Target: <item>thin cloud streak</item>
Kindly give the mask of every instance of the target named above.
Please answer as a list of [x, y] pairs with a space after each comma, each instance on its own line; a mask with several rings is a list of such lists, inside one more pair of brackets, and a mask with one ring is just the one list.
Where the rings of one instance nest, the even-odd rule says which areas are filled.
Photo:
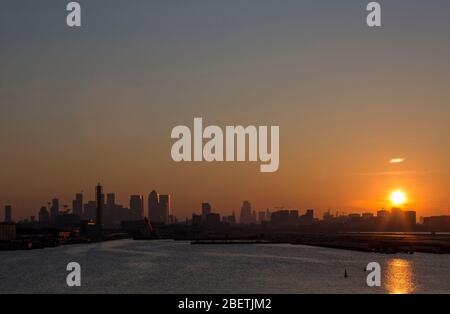
[[406, 160], [403, 158], [394, 158], [390, 160], [389, 159], [389, 163], [393, 164], [397, 164], [402, 163]]

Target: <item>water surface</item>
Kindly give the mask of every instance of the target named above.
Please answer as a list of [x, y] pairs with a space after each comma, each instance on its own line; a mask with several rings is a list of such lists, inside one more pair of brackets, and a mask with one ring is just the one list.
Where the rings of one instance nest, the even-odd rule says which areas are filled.
[[[179, 242], [167, 240], [149, 241], [120, 240], [86, 245], [72, 245], [33, 251], [0, 251], [0, 293], [202, 293], [404, 293], [450, 293], [450, 255], [440, 255], [416, 253], [412, 255], [402, 254], [387, 255], [307, 246], [282, 244], [240, 245], [192, 245], [188, 242]], [[369, 288], [366, 283], [367, 273], [363, 270], [369, 262], [379, 262], [382, 268], [382, 288]], [[82, 277], [82, 286], [74, 288], [66, 287], [66, 264], [75, 261], [81, 265]], [[343, 277], [346, 269], [349, 277]]]

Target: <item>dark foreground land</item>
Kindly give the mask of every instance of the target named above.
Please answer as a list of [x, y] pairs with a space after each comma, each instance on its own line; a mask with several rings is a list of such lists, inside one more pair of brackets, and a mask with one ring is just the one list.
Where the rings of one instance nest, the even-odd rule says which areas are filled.
[[241, 244], [245, 243], [249, 244], [270, 243], [282, 243], [297, 244], [313, 246], [369, 252], [386, 253], [412, 253], [416, 252], [446, 254], [450, 253], [450, 234], [419, 234], [397, 233], [333, 233], [327, 234], [319, 233], [303, 234], [297, 233], [295, 234], [282, 234], [265, 236], [264, 238], [252, 240], [225, 240], [213, 239], [194, 240], [191, 244]]
[[335, 234], [329, 235], [325, 234], [303, 235], [297, 237], [290, 243], [297, 244], [320, 246], [334, 248], [347, 249], [368, 252], [391, 253], [400, 253], [398, 252], [409, 253], [419, 252], [428, 253], [450, 253], [450, 235], [414, 234], [360, 234], [349, 233], [345, 234]]
[[58, 246], [58, 245], [77, 244], [107, 241], [128, 238], [145, 241], [156, 239], [168, 239], [189, 241], [193, 244], [245, 244], [278, 243], [299, 244], [304, 245], [369, 252], [386, 253], [412, 253], [417, 252], [443, 254], [450, 254], [450, 233], [420, 232], [378, 232], [343, 230], [321, 230], [313, 226], [309, 227], [289, 226], [276, 227], [260, 225], [214, 226], [192, 226], [183, 224], [162, 225], [151, 228], [133, 230], [103, 230], [100, 236], [88, 236], [74, 235], [70, 232], [62, 232], [56, 229], [52, 232], [45, 229], [29, 230], [19, 229], [19, 234], [15, 240], [0, 242], [0, 250], [33, 249]]

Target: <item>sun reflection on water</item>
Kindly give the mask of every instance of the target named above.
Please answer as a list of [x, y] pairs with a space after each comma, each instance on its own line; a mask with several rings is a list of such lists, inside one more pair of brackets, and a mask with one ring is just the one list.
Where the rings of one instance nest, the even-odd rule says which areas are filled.
[[387, 269], [385, 277], [385, 287], [388, 293], [393, 294], [407, 294], [414, 293], [416, 289], [414, 279], [413, 266], [412, 262], [404, 259], [396, 258], [388, 261]]

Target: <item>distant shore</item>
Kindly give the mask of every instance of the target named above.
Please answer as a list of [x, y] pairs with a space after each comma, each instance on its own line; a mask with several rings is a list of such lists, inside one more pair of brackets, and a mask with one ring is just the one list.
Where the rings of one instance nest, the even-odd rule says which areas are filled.
[[[270, 232], [265, 234], [261, 234], [257, 237], [211, 237], [206, 236], [202, 237], [163, 237], [162, 239], [169, 239], [185, 241], [191, 241], [191, 245], [247, 245], [268, 244], [272, 243], [281, 244], [303, 245], [366, 252], [370, 252], [388, 254], [403, 253], [412, 254], [416, 252], [438, 254], [450, 254], [450, 233], [403, 233], [399, 232], [383, 233], [358, 232], [328, 233], [278, 233]], [[132, 238], [126, 234], [112, 234], [101, 238], [87, 239], [82, 238], [72, 239], [68, 239], [64, 241], [20, 240], [0, 243], [0, 250], [21, 250], [40, 249], [48, 247], [54, 247], [62, 245], [77, 244], [85, 244], [129, 238]], [[155, 240], [150, 238], [135, 238], [135, 240], [146, 241], [150, 241]]]
[[39, 249], [51, 248], [56, 247], [67, 245], [80, 244], [89, 244], [93, 243], [110, 241], [126, 239], [131, 238], [128, 234], [120, 233], [122, 234], [113, 234], [105, 236], [90, 238], [85, 238], [81, 237], [64, 239], [52, 238], [48, 238], [30, 239], [26, 238], [22, 239], [18, 239], [10, 241], [0, 241], [0, 251], [30, 250]]
[[372, 233], [336, 233], [332, 234], [290, 234], [278, 235], [261, 239], [221, 239], [209, 239], [193, 240], [190, 244], [256, 244], [279, 243], [286, 243], [296, 245], [304, 245], [358, 251], [390, 254], [399, 253], [406, 253], [411, 254], [417, 252], [439, 254], [450, 254], [450, 234], [424, 234], [390, 233], [382, 234]]

